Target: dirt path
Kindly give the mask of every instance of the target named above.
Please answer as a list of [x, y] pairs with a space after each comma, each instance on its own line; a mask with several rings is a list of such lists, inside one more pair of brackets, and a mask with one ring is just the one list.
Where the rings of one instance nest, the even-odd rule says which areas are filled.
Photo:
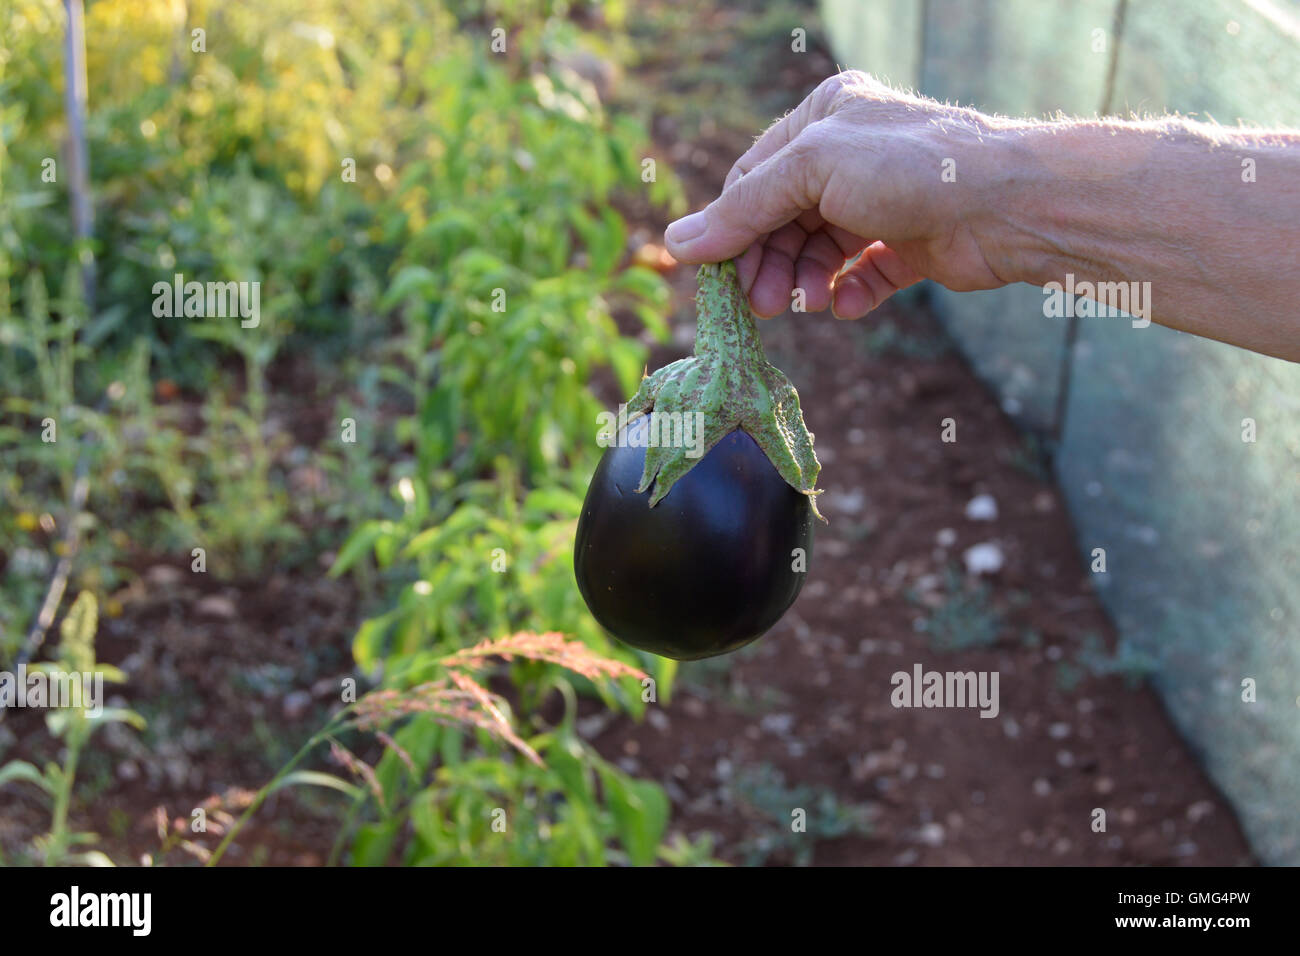
[[[1253, 861], [1235, 818], [1172, 729], [1154, 693], [1111, 656], [1115, 638], [1077, 555], [1062, 500], [1018, 435], [918, 301], [887, 306], [859, 324], [788, 314], [762, 326], [768, 352], [798, 386], [823, 465], [821, 505], [831, 524], [819, 529], [808, 583], [793, 609], [767, 637], [727, 662], [683, 664], [676, 696], [655, 719], [639, 725], [621, 718], [594, 737], [598, 748], [628, 769], [663, 780], [674, 800], [674, 825], [684, 833], [715, 832], [719, 856], [734, 862], [896, 865], [1039, 864], [1245, 864]], [[791, 27], [817, 28], [798, 4], [769, 12], [758, 27], [745, 3], [725, 4], [704, 23], [684, 22], [658, 4], [644, 9], [637, 49], [651, 50], [633, 76], [639, 98], [652, 96], [657, 143], [686, 180], [693, 209], [713, 198], [732, 162], [761, 126], [732, 102], [739, 89], [776, 113], [792, 106], [835, 66], [815, 46], [802, 58], [784, 55]], [[998, 672], [1000, 714], [985, 720], [974, 710], [894, 708], [892, 674], [922, 670]], [[1005, 561], [1000, 573], [976, 582], [965, 574], [962, 552], [977, 544], [995, 545]], [[679, 334], [693, 324], [693, 268], [673, 272]], [[993, 521], [967, 518], [967, 504], [984, 494], [997, 505]], [[791, 811], [803, 807], [808, 832], [791, 833]], [[957, 442], [939, 440], [944, 418], [957, 421]]]

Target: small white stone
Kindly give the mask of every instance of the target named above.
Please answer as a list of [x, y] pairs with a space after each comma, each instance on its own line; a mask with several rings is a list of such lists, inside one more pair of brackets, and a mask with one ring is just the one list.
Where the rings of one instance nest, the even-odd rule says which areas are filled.
[[200, 599], [195, 606], [196, 612], [201, 616], [225, 620], [234, 620], [238, 615], [238, 611], [234, 602], [227, 596], [216, 594], [211, 594]]
[[979, 521], [991, 521], [996, 520], [998, 513], [998, 507], [995, 499], [990, 494], [979, 494], [970, 500], [965, 508], [965, 514], [968, 519]]
[[927, 594], [936, 590], [941, 586], [942, 582], [940, 578], [937, 574], [927, 574], [920, 577], [916, 580], [915, 589], [919, 594]]
[[764, 731], [783, 736], [789, 734], [794, 724], [794, 716], [790, 714], [768, 714], [761, 719], [760, 726]]
[[934, 847], [941, 846], [944, 842], [945, 836], [945, 832], [944, 828], [941, 824], [932, 822], [923, 825], [917, 832], [917, 841], [927, 846]]
[[963, 554], [963, 559], [967, 572], [972, 575], [994, 574], [1001, 570], [1004, 564], [1004, 557], [1000, 546], [993, 542], [984, 542], [967, 549]]

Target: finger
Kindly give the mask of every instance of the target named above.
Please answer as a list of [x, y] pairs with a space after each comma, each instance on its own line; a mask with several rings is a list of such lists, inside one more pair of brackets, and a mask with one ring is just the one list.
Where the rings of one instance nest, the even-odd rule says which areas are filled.
[[896, 253], [881, 242], [874, 242], [865, 249], [858, 260], [838, 277], [832, 295], [832, 312], [838, 319], [858, 319], [877, 307], [896, 292], [918, 282], [921, 278]]
[[720, 262], [736, 256], [763, 235], [772, 232], [817, 206], [825, 180], [821, 137], [812, 134], [814, 126], [805, 130], [799, 137], [736, 181], [705, 209], [671, 224], [665, 234], [667, 249], [679, 261], [691, 263]]
[[[810, 234], [800, 218], [773, 233], [763, 242], [752, 245], [736, 260], [742, 287], [751, 299], [751, 306], [761, 318], [782, 313], [790, 304], [795, 289], [804, 292], [803, 311], [818, 312], [830, 307], [832, 281], [849, 256], [858, 254], [866, 243], [856, 238], [843, 247], [830, 236], [819, 216], [813, 220], [818, 224]], [[761, 273], [763, 279], [756, 297], [753, 289]], [[764, 257], [766, 250], [772, 250], [772, 255]], [[840, 230], [843, 237], [850, 235]]]
[[829, 116], [843, 99], [843, 92], [868, 87], [879, 87], [879, 83], [869, 76], [855, 71], [846, 71], [826, 78], [789, 113], [777, 121], [757, 139], [753, 146], [734, 164], [725, 181], [724, 189], [791, 143], [809, 126]]
[[770, 317], [783, 313], [790, 305], [798, 263], [809, 238], [807, 232], [796, 221], [787, 224], [771, 234], [763, 244], [763, 258], [754, 284], [750, 290], [751, 306], [759, 317]]
[[826, 222], [822, 228], [823, 232], [831, 239], [842, 254], [844, 260], [850, 259], [863, 251], [872, 241], [869, 237], [863, 236]]
[[791, 305], [792, 294], [798, 289], [804, 292], [803, 311], [820, 312], [831, 305], [831, 280], [842, 268], [849, 255], [856, 255], [866, 243], [859, 240], [850, 251], [845, 251], [821, 228], [809, 234], [798, 220], [774, 232], [763, 245], [765, 254], [760, 263], [755, 284], [747, 288], [755, 312], [761, 316], [778, 315]]
[[811, 93], [794, 109], [771, 125], [735, 163], [726, 177], [724, 188], [729, 187], [743, 175], [748, 173], [790, 143], [811, 123], [824, 117], [823, 113], [814, 110], [815, 98]]
[[784, 249], [770, 242], [763, 247], [763, 257], [758, 274], [750, 291], [750, 304], [755, 314], [763, 318], [769, 318], [783, 313], [790, 303], [790, 297], [794, 279], [794, 258]]
[[822, 230], [810, 235], [795, 263], [794, 287], [805, 291], [804, 311], [821, 312], [831, 305], [831, 286], [833, 278], [842, 268], [846, 258], [832, 239]]
[[763, 254], [763, 238], [748, 247], [736, 260], [737, 271], [742, 290], [748, 295], [760, 268]]

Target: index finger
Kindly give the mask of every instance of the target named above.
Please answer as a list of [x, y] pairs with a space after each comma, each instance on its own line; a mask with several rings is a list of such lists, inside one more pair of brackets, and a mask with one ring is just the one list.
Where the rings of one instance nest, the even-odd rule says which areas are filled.
[[841, 74], [826, 79], [796, 107], [771, 125], [733, 165], [724, 182], [724, 189], [789, 144], [808, 126], [829, 115], [832, 94], [842, 88], [844, 81]]

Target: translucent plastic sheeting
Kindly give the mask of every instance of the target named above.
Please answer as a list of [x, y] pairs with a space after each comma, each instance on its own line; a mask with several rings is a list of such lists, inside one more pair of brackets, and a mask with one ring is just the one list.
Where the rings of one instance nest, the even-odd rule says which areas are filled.
[[[1235, 807], [1258, 854], [1269, 863], [1300, 863], [1300, 366], [1157, 327], [1137, 329], [1121, 318], [1081, 319], [1057, 472], [1078, 530], [1078, 544], [1089, 564], [1094, 547], [1106, 549], [1107, 571], [1094, 578], [1121, 634], [1122, 652], [1138, 651], [1155, 666], [1153, 681], [1175, 720]], [[939, 98], [1011, 116], [1095, 115], [1104, 103], [1113, 56], [1112, 113], [1183, 113], [1228, 124], [1300, 125], [1300, 4], [1287, 0], [1130, 1], [1116, 38], [1117, 0], [822, 0], [824, 19], [837, 60]], [[950, 332], [1013, 416], [1030, 426], [1049, 430], [1055, 419], [1066, 320], [1045, 318], [1041, 290], [1020, 287], [984, 293], [953, 294], [936, 287], [934, 301]], [[1257, 440], [1243, 441], [1243, 419], [1254, 419]], [[1255, 681], [1255, 702], [1243, 701], [1243, 680]], [[1299, 249], [1288, 268], [1300, 268]]]

